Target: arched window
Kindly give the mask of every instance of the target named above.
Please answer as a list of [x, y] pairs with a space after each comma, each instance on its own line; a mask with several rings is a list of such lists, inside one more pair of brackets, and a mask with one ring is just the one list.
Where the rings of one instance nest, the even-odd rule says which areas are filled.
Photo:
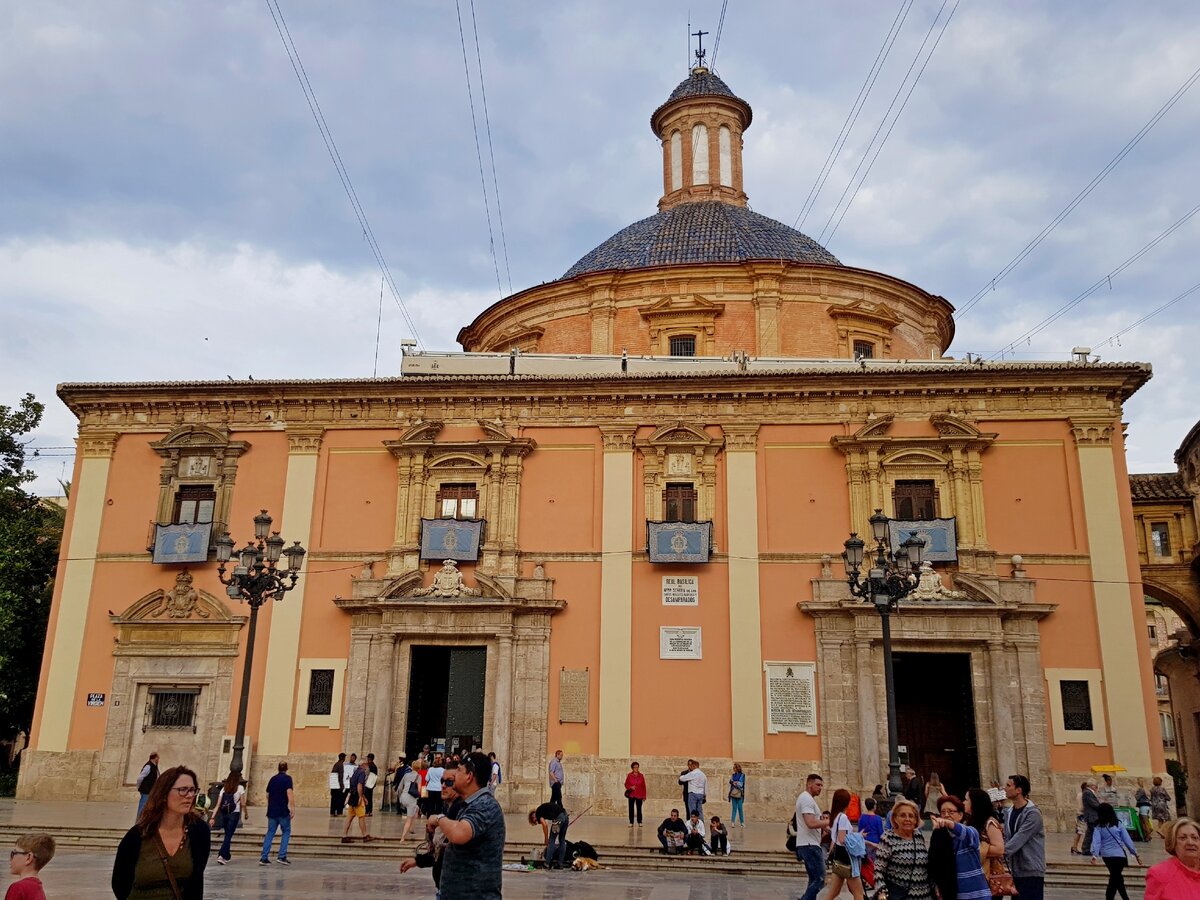
[[693, 125], [692, 134], [692, 145], [693, 158], [692, 185], [710, 184], [709, 165], [709, 154], [707, 126], [703, 124]]
[[671, 185], [671, 191], [682, 189], [682, 177], [683, 165], [682, 161], [681, 134], [677, 129], [671, 134], [670, 141]]
[[731, 134], [728, 126], [721, 126], [719, 130], [719, 160], [720, 184], [724, 186], [732, 186], [732, 165]]

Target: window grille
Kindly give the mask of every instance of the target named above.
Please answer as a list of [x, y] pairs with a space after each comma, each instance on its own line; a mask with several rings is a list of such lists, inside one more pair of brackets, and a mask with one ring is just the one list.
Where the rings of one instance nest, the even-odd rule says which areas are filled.
[[310, 675], [310, 680], [307, 707], [307, 714], [311, 716], [323, 716], [332, 714], [334, 678], [334, 669], [312, 669]]
[[1085, 680], [1064, 680], [1059, 683], [1063, 710], [1064, 729], [1068, 731], [1093, 731], [1094, 727], [1091, 708], [1089, 683]]
[[853, 351], [855, 359], [870, 359], [874, 358], [875, 345], [869, 341], [857, 340], [853, 342]]
[[181, 485], [176, 495], [173, 520], [174, 524], [200, 524], [212, 522], [216, 498], [215, 489], [210, 485]]
[[936, 490], [933, 480], [900, 480], [895, 483], [893, 498], [896, 519], [904, 521], [922, 521], [937, 518]]
[[671, 357], [692, 357], [696, 355], [696, 337], [691, 335], [680, 335], [670, 337], [669, 344], [669, 352]]
[[664, 500], [665, 520], [671, 522], [696, 522], [696, 510], [698, 494], [693, 485], [689, 483], [668, 483], [664, 492]]
[[171, 730], [195, 729], [196, 702], [199, 695], [199, 688], [151, 688], [148, 706], [148, 728]]

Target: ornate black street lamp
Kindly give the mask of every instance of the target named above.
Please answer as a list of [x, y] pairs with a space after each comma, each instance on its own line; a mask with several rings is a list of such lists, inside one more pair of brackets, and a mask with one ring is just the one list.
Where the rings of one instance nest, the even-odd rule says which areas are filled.
[[[278, 532], [270, 532], [272, 518], [264, 508], [254, 519], [255, 543], [250, 542], [238, 551], [238, 559], [230, 577], [226, 578], [226, 564], [233, 556], [235, 542], [227, 531], [216, 540], [216, 551], [219, 577], [230, 599], [248, 602], [251, 609], [235, 739], [229, 774], [240, 776], [243, 770], [243, 755], [258, 610], [268, 599], [282, 600], [283, 594], [295, 587], [306, 552], [298, 540], [285, 549], [285, 542]], [[288, 569], [276, 567], [282, 555], [287, 557]]]
[[893, 665], [890, 626], [890, 616], [896, 609], [898, 601], [916, 588], [925, 541], [914, 536], [903, 542], [897, 550], [892, 550], [889, 538], [889, 519], [878, 508], [869, 520], [875, 542], [875, 554], [865, 578], [859, 578], [864, 559], [865, 542], [854, 532], [846, 543], [842, 557], [851, 594], [873, 604], [881, 617], [888, 737], [889, 769], [888, 785], [889, 795], [894, 798], [902, 792], [898, 746]]

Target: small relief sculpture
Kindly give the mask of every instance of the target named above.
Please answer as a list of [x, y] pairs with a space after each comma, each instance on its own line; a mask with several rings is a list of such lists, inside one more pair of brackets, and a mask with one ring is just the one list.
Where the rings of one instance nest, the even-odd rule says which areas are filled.
[[372, 559], [364, 559], [362, 562], [362, 569], [358, 576], [358, 580], [370, 580], [374, 579], [374, 570], [373, 568], [376, 560]]
[[915, 590], [909, 595], [909, 599], [930, 601], [935, 600], [948, 600], [963, 599], [967, 596], [961, 591], [950, 590], [945, 587], [939, 574], [934, 571], [930, 562], [924, 561], [920, 567], [918, 584]]
[[164, 592], [156, 607], [149, 612], [150, 617], [159, 617], [165, 614], [170, 618], [181, 619], [190, 618], [194, 611], [200, 618], [209, 618], [210, 612], [199, 604], [199, 594], [193, 586], [193, 577], [189, 571], [185, 569], [178, 573], [174, 588], [168, 592]]
[[412, 593], [413, 597], [426, 596], [444, 598], [475, 596], [480, 596], [480, 590], [467, 587], [462, 574], [458, 569], [455, 560], [444, 560], [441, 569], [435, 574], [431, 587], [415, 589]]

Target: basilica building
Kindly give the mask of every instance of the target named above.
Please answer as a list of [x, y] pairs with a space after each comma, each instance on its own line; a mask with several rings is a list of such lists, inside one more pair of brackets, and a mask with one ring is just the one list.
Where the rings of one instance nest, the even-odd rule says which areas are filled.
[[689, 756], [701, 760], [715, 801], [735, 760], [745, 768], [751, 816], [786, 820], [806, 772], [866, 793], [887, 776], [887, 742], [880, 616], [850, 593], [839, 556], [851, 531], [867, 536], [875, 509], [928, 540], [921, 585], [892, 619], [901, 758], [923, 775], [936, 771], [956, 793], [1025, 772], [1052, 829], [1073, 826], [1078, 785], [1096, 765], [1121, 765], [1132, 778], [1165, 772], [1122, 427], [1122, 405], [1151, 375], [1146, 363], [982, 362], [947, 357], [955, 326], [947, 299], [887, 274], [846, 265], [809, 237], [751, 210], [743, 186], [743, 138], [753, 112], [715, 73], [697, 66], [649, 118], [662, 150], [663, 189], [656, 213], [617, 232], [549, 282], [500, 299], [460, 330], [461, 353], [406, 352], [400, 377], [337, 380], [64, 384], [58, 394], [79, 419], [77, 463], [31, 743], [21, 768], [20, 797], [124, 799], [150, 751], [215, 781], [228, 766], [247, 642], [247, 610], [218, 581], [216, 547], [225, 532], [244, 544], [264, 508], [283, 537], [309, 550], [296, 588], [261, 610], [249, 692], [248, 775], [259, 785], [287, 758], [304, 806], [324, 803], [327, 771], [340, 750], [392, 761], [427, 744], [495, 750], [505, 770], [499, 797], [514, 812], [547, 797], [546, 759], [564, 750], [567, 806], [605, 814], [624, 810], [623, 777], [634, 758], [648, 777], [652, 817], [679, 800], [678, 773]]

